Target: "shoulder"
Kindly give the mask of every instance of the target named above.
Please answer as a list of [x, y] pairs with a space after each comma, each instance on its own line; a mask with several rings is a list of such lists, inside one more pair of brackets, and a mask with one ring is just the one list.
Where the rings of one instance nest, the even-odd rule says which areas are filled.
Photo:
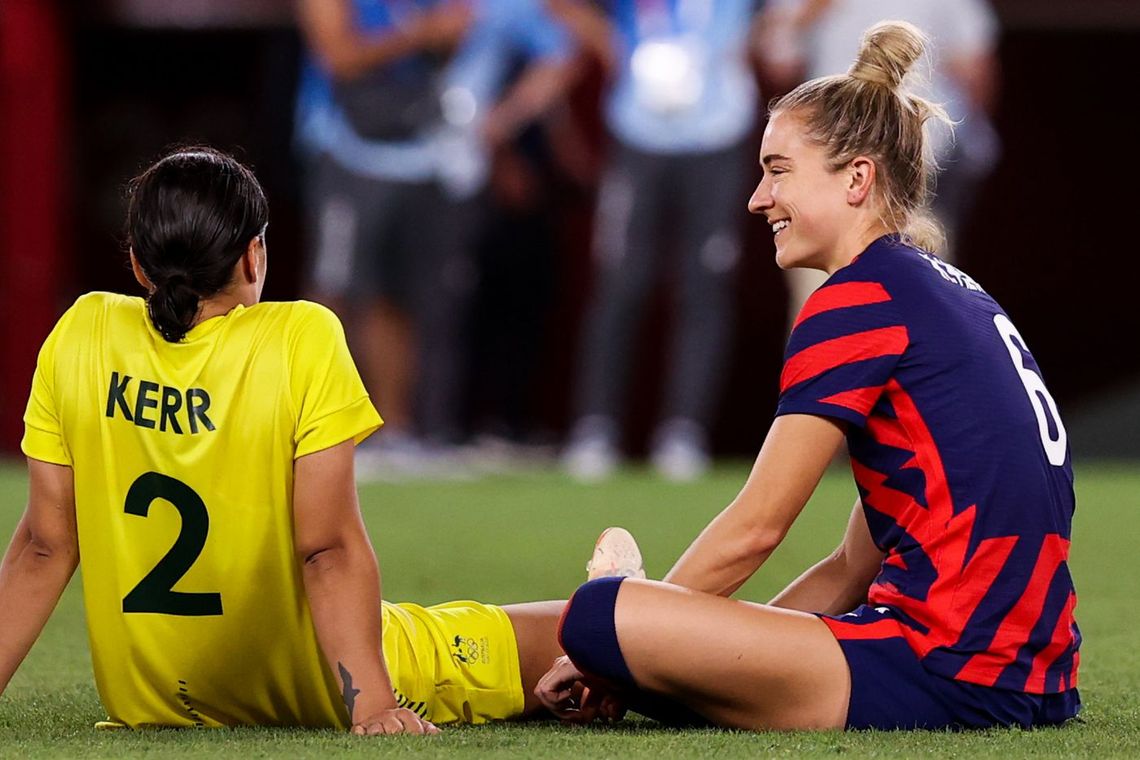
[[294, 347], [300, 344], [311, 346], [315, 343], [334, 341], [344, 342], [344, 331], [338, 316], [327, 307], [310, 301], [299, 300], [283, 302], [262, 302], [249, 309], [250, 315], [256, 315], [265, 327], [275, 332], [287, 343]]
[[142, 298], [107, 292], [96, 291], [81, 295], [65, 312], [57, 322], [55, 330], [56, 334], [66, 334], [74, 329], [88, 330], [111, 319], [121, 318], [135, 319], [146, 314], [146, 303]]
[[275, 302], [270, 301], [261, 302], [249, 308], [250, 314], [257, 314], [261, 319], [277, 323], [294, 328], [304, 328], [311, 325], [340, 325], [338, 317], [328, 308], [320, 304], [304, 300]]
[[797, 324], [813, 316], [824, 313], [893, 302], [898, 291], [904, 289], [903, 283], [905, 276], [899, 271], [908, 267], [916, 250], [880, 239], [872, 244], [849, 264], [834, 272], [807, 300], [797, 320]]
[[141, 313], [146, 311], [146, 301], [140, 297], [100, 291], [93, 291], [78, 297], [68, 313], [91, 315], [110, 312]]
[[849, 282], [874, 282], [879, 284], [893, 297], [898, 297], [914, 291], [920, 291], [931, 288], [951, 274], [967, 280], [966, 276], [933, 254], [895, 239], [885, 237], [877, 240], [849, 265], [837, 271], [828, 281], [828, 285]]

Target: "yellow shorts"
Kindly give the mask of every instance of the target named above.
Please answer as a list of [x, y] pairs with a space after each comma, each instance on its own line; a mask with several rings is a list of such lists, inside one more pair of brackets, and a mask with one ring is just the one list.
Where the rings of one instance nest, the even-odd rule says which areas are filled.
[[438, 724], [457, 722], [476, 724], [520, 716], [524, 706], [517, 642], [512, 624], [502, 608], [470, 601], [455, 601], [426, 608], [410, 603], [383, 603], [383, 644], [385, 657], [399, 704]]

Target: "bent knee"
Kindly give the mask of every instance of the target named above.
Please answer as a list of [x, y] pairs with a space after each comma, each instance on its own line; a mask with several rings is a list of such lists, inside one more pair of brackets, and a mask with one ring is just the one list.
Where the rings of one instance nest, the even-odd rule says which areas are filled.
[[633, 679], [618, 643], [615, 621], [615, 610], [618, 594], [624, 578], [608, 577], [589, 581], [578, 589], [568, 602], [559, 629], [559, 640], [564, 651], [579, 670], [591, 675], [618, 683], [633, 684]]

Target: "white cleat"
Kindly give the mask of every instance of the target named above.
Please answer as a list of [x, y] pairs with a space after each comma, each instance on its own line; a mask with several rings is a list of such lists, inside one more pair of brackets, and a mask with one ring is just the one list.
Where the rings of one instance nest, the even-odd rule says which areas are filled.
[[635, 539], [626, 529], [619, 527], [611, 527], [603, 531], [596, 543], [592, 557], [586, 566], [588, 580], [606, 577], [615, 577], [645, 579], [646, 575], [643, 566], [643, 559]]

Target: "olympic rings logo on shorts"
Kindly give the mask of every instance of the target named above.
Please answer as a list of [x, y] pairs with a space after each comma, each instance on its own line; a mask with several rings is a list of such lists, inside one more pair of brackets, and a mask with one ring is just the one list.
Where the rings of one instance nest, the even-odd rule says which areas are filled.
[[478, 639], [456, 635], [451, 642], [452, 657], [460, 663], [471, 665], [476, 664], [490, 664], [489, 647], [489, 640], [485, 637]]

